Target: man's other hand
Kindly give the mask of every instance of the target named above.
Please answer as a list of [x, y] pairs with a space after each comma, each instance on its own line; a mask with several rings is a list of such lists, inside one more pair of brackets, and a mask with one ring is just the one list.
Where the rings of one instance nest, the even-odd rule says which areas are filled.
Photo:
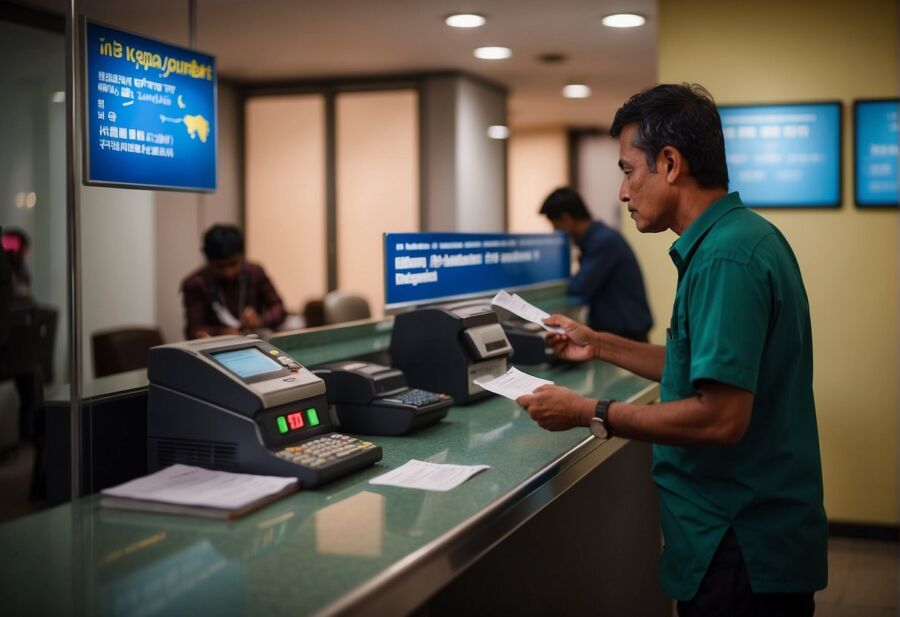
[[240, 324], [243, 329], [254, 330], [261, 328], [263, 325], [262, 319], [260, 317], [252, 307], [246, 307], [240, 317]]
[[537, 389], [530, 395], [520, 396], [515, 402], [523, 407], [536, 422], [545, 430], [556, 431], [567, 430], [574, 427], [583, 426], [588, 426], [596, 408], [596, 402], [578, 395], [570, 390], [553, 385], [544, 385]]
[[560, 327], [565, 330], [565, 334], [548, 333], [547, 339], [557, 356], [564, 360], [577, 361], [584, 361], [596, 358], [596, 333], [587, 326], [561, 314], [554, 314], [543, 321], [549, 326]]

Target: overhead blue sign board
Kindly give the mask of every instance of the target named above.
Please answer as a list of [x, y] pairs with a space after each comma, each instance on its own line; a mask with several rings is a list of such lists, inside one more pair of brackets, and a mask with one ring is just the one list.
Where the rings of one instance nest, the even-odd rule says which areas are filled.
[[385, 275], [385, 301], [387, 309], [483, 295], [503, 289], [518, 289], [567, 280], [570, 274], [570, 250], [568, 238], [562, 233], [544, 234], [427, 233], [392, 233], [384, 235]]
[[198, 191], [213, 191], [216, 187], [216, 70], [214, 57], [191, 50], [170, 45], [87, 21], [85, 25], [85, 140], [85, 183], [91, 184]]
[[898, 137], [898, 112], [900, 112], [900, 99], [874, 101], [857, 101], [854, 106], [855, 132], [855, 200], [857, 206], [880, 206], [897, 207], [900, 200], [898, 193], [898, 158], [900, 154], [900, 137]]
[[739, 191], [744, 203], [756, 207], [835, 207], [841, 205], [841, 104], [833, 103], [776, 105], [728, 106], [719, 108], [725, 140], [726, 156], [731, 190]]

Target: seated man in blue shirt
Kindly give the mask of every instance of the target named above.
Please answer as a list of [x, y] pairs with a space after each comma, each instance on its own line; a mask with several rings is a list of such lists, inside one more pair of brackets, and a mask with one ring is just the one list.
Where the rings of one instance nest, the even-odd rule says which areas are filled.
[[601, 222], [593, 220], [579, 194], [571, 188], [559, 188], [552, 192], [543, 203], [540, 212], [548, 218], [555, 230], [566, 232], [580, 248], [579, 271], [570, 281], [569, 294], [584, 298], [589, 305], [589, 325], [594, 330], [608, 332], [631, 339], [644, 342], [653, 323], [639, 266], [633, 252], [620, 233]]

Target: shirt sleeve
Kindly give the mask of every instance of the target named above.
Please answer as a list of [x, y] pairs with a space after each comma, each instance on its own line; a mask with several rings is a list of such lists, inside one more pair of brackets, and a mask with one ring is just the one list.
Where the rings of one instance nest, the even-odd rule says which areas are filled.
[[597, 295], [600, 290], [605, 286], [619, 258], [619, 254], [608, 242], [594, 247], [583, 255], [579, 270], [571, 279], [569, 285], [569, 294], [589, 299]]
[[185, 315], [185, 335], [187, 339], [195, 338], [197, 331], [205, 331], [211, 334], [217, 334], [218, 324], [212, 324], [206, 323], [206, 313], [205, 308], [208, 302], [206, 296], [202, 287], [191, 280], [187, 280], [182, 285], [182, 292]]
[[260, 295], [262, 302], [262, 310], [260, 316], [262, 318], [264, 326], [268, 328], [274, 328], [282, 324], [286, 318], [286, 314], [282, 300], [265, 272], [260, 270]]
[[731, 385], [755, 393], [763, 348], [769, 327], [772, 291], [767, 276], [753, 265], [725, 259], [719, 259], [711, 262], [692, 277], [689, 301], [690, 375], [692, 385], [702, 380], [711, 380]]

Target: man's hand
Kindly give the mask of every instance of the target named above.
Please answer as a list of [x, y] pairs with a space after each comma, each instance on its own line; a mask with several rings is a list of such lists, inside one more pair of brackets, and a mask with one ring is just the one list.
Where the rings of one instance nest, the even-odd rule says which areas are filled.
[[557, 356], [565, 360], [576, 361], [587, 361], [597, 357], [597, 351], [596, 347], [597, 341], [596, 333], [587, 326], [561, 314], [554, 314], [543, 321], [550, 326], [561, 327], [565, 330], [565, 334], [548, 333], [547, 339]]
[[240, 317], [240, 323], [243, 329], [255, 330], [262, 327], [263, 323], [261, 318], [252, 307], [246, 307]]
[[517, 398], [516, 403], [523, 407], [529, 414], [542, 428], [552, 431], [559, 431], [581, 426], [588, 426], [595, 412], [596, 402], [578, 395], [570, 390], [553, 385], [544, 385], [537, 389], [531, 394]]

